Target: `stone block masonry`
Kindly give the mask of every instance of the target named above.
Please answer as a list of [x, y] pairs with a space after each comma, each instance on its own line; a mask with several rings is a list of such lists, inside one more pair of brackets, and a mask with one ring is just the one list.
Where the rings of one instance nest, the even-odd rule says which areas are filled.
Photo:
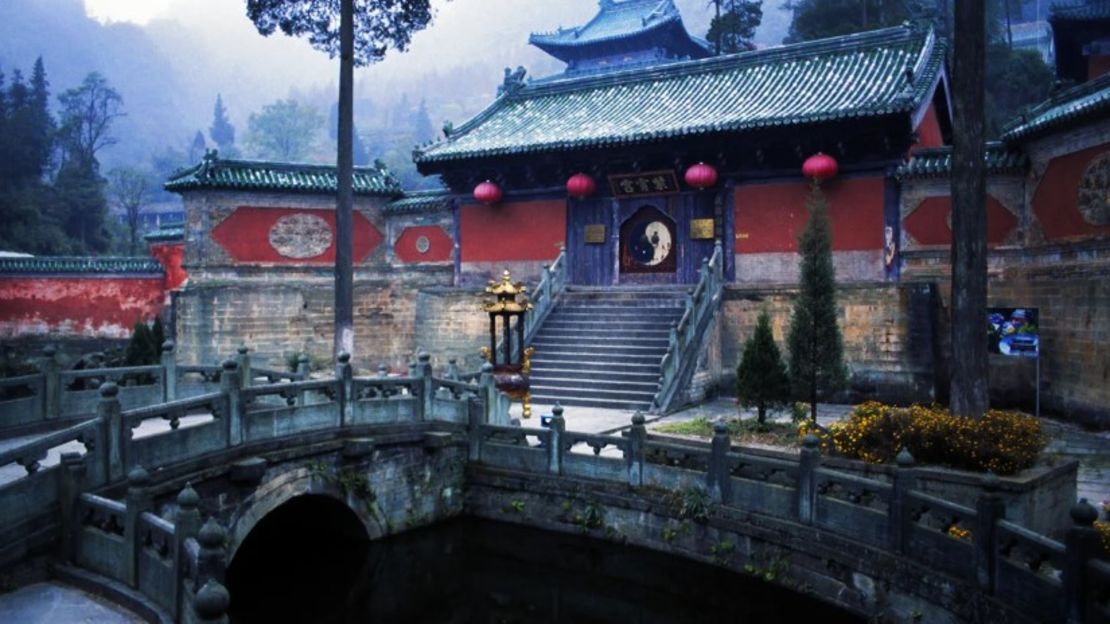
[[[308, 354], [315, 368], [330, 369], [334, 312], [334, 290], [330, 276], [281, 275], [274, 270], [267, 279], [246, 283], [211, 284], [192, 287], [184, 294], [175, 298], [178, 337], [183, 361], [212, 364], [244, 345], [252, 349], [255, 361], [267, 367], [284, 367], [289, 357], [299, 353]], [[412, 279], [395, 276], [391, 279], [375, 278], [361, 279], [356, 275], [354, 292], [355, 366], [362, 371], [373, 371], [383, 363], [393, 372], [407, 372], [407, 367], [419, 348], [427, 348], [417, 340], [417, 291]]]
[[[851, 374], [849, 390], [839, 399], [854, 401], [869, 399], [898, 402], [931, 402], [934, 397], [934, 324], [935, 296], [929, 284], [878, 284], [840, 284], [838, 292], [839, 321], [844, 341], [844, 358]], [[768, 309], [775, 338], [786, 359], [785, 339], [797, 291], [795, 286], [746, 287], [726, 286], [721, 315], [721, 341], [722, 391], [731, 394], [735, 392], [735, 368], [742, 356], [744, 343], [754, 330], [760, 310]]]

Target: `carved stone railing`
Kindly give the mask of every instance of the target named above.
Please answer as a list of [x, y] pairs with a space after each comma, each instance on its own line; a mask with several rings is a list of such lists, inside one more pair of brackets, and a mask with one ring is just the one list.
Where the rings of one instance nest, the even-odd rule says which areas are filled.
[[1110, 609], [1110, 562], [1096, 559], [1102, 550], [1093, 522], [1098, 515], [1084, 500], [1071, 511], [1073, 523], [1063, 544], [1002, 519], [1006, 510], [995, 479], [988, 479], [974, 509], [916, 491], [915, 465], [908, 453], [901, 454], [891, 482], [871, 479], [822, 467], [816, 438], [807, 438], [798, 460], [792, 461], [733, 450], [724, 423], [718, 423], [710, 447], [647, 438], [643, 417], [637, 414], [626, 436], [612, 436], [568, 432], [560, 409], [546, 431], [484, 425], [471, 429], [469, 460], [494, 469], [615, 482], [679, 492], [698, 491], [724, 511], [769, 516], [877, 548], [963, 583], [1043, 622], [1105, 622]]
[[724, 261], [721, 241], [716, 241], [712, 256], [703, 260], [699, 275], [699, 281], [687, 296], [683, 315], [670, 332], [667, 350], [661, 361], [660, 377], [657, 390], [653, 398], [651, 409], [652, 413], [666, 413], [680, 406], [682, 393], [689, 384], [697, 367], [698, 361], [710, 323], [720, 307], [722, 286], [724, 282]]
[[539, 328], [555, 306], [556, 301], [565, 291], [568, 273], [565, 247], [561, 247], [559, 255], [551, 264], [543, 266], [541, 279], [531, 294], [532, 309], [528, 310], [524, 316], [525, 326], [524, 339], [526, 344], [530, 344]]
[[[1064, 544], [1004, 520], [1005, 508], [994, 480], [989, 479], [974, 506], [963, 506], [919, 491], [913, 458], [903, 451], [888, 480], [872, 479], [823, 466], [816, 438], [807, 438], [797, 459], [771, 457], [732, 447], [724, 423], [717, 423], [710, 446], [648, 438], [642, 415], [636, 414], [626, 435], [567, 432], [562, 408], [555, 408], [548, 428], [507, 426], [488, 404], [495, 392], [488, 370], [474, 383], [432, 377], [430, 357], [422, 353], [407, 377], [353, 377], [349, 357], [339, 357], [335, 378], [246, 386], [236, 358], [221, 364], [219, 391], [125, 411], [115, 382], [102, 384], [95, 417], [1, 453], [0, 464], [19, 464], [26, 475], [0, 486], [0, 548], [11, 558], [16, 546], [57, 544], [62, 559], [135, 589], [181, 622], [201, 614], [192, 610], [218, 606], [220, 570], [225, 561], [223, 529], [211, 521], [201, 529], [197, 495], [187, 485], [180, 494], [174, 521], [156, 515], [153, 480], [144, 467], [163, 469], [201, 460], [209, 471], [222, 451], [271, 440], [292, 446], [300, 435], [331, 431], [365, 437], [368, 427], [444, 427], [456, 434], [465, 426], [468, 460], [482, 470], [571, 479], [577, 488], [646, 493], [700, 491], [708, 503], [738, 517], [763, 516], [794, 527], [821, 543], [860, 544], [937, 573], [1045, 622], [1105, 622], [1110, 588], [1110, 564], [1095, 560], [1101, 550], [1094, 509], [1082, 502], [1074, 508]], [[79, 442], [85, 453], [64, 453], [58, 466], [41, 466], [49, 450]], [[151, 419], [170, 424], [155, 434], [134, 437], [132, 431]], [[127, 492], [123, 500], [112, 500], [93, 492]]]

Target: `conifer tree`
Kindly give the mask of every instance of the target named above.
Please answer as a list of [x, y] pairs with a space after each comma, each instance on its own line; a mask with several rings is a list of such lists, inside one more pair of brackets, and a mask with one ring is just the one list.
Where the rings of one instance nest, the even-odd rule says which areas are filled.
[[209, 129], [209, 136], [221, 151], [226, 151], [234, 145], [235, 141], [235, 131], [234, 127], [230, 122], [227, 117], [226, 109], [222, 100], [222, 96], [218, 93], [213, 112], [213, 122]]
[[767, 408], [780, 406], [789, 400], [790, 392], [790, 382], [772, 333], [768, 313], [764, 309], [759, 315], [755, 331], [745, 343], [743, 355], [737, 370], [737, 391], [741, 405], [745, 407], [757, 407], [758, 424], [765, 424]]
[[795, 302], [787, 343], [790, 356], [789, 373], [796, 395], [811, 403], [811, 419], [816, 423], [818, 399], [844, 386], [848, 376], [843, 361], [843, 343], [837, 319], [835, 273], [831, 251], [831, 235], [826, 203], [819, 182], [815, 181], [806, 202], [810, 217], [799, 239], [799, 252], [801, 256], [799, 294]]

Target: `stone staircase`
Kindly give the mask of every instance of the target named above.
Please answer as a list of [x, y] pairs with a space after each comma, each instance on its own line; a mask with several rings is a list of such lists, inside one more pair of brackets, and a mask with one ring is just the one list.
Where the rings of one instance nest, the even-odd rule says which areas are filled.
[[640, 410], [647, 411], [658, 388], [661, 360], [667, 351], [670, 327], [679, 321], [684, 311], [685, 291], [682, 287], [622, 287], [590, 288], [570, 286], [562, 296], [531, 342], [536, 351], [533, 361], [531, 384], [532, 400], [540, 404], [554, 404]]

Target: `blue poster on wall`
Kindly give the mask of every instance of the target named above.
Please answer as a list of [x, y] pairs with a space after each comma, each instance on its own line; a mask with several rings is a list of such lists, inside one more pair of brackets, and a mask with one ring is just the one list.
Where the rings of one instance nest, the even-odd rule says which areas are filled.
[[1012, 356], [1039, 358], [1039, 316], [1037, 308], [988, 308], [988, 336], [990, 353]]

